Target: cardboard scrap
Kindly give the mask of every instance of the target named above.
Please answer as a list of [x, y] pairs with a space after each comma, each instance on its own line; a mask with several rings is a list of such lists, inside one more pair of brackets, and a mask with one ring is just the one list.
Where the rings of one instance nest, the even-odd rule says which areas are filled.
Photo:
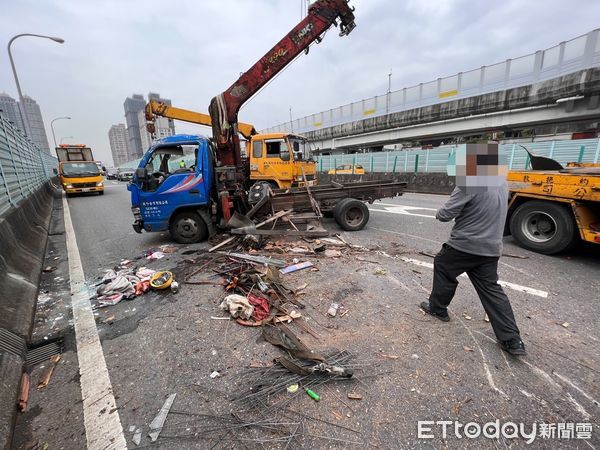
[[302, 262], [285, 267], [279, 270], [283, 274], [285, 274], [295, 272], [304, 269], [308, 268], [313, 266], [313, 263], [309, 261], [304, 261], [306, 262]]
[[38, 390], [42, 389], [48, 385], [54, 369], [58, 362], [60, 361], [61, 357], [60, 355], [55, 355], [50, 358], [50, 365], [45, 369], [40, 378], [37, 385]]

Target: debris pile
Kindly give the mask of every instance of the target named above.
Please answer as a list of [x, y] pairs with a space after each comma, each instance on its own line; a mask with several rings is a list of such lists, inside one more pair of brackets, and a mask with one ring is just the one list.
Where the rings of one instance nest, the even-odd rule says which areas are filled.
[[[247, 248], [245, 239], [227, 239], [206, 252], [196, 251], [195, 259], [185, 259], [186, 273], [182, 283], [190, 286], [222, 286], [223, 295], [215, 305], [228, 316], [210, 318], [234, 321], [241, 326], [255, 327], [263, 339], [279, 349], [281, 353], [270, 363], [251, 364], [238, 375], [226, 391], [218, 391], [214, 385], [228, 379], [223, 371], [213, 370], [208, 377], [210, 385], [201, 387], [212, 394], [219, 392], [223, 410], [217, 410], [218, 403], [204, 409], [201, 403], [198, 411], [182, 411], [173, 404], [159, 438], [161, 442], [184, 439], [211, 441], [216, 445], [237, 446], [281, 446], [318, 445], [325, 443], [365, 445], [360, 438], [360, 432], [336, 422], [343, 418], [337, 411], [331, 411], [335, 418], [333, 422], [323, 419], [319, 408], [329, 408], [339, 403], [346, 404], [331, 386], [341, 382], [345, 388], [343, 396], [353, 400], [361, 400], [366, 393], [363, 387], [369, 386], [360, 379], [379, 375], [376, 369], [388, 362], [380, 360], [360, 361], [351, 352], [336, 350], [318, 351], [311, 348], [294, 333], [293, 326], [319, 340], [321, 336], [309, 324], [318, 323], [310, 318], [301, 297], [309, 283], [294, 286], [288, 274], [304, 271], [318, 271], [318, 262], [324, 258], [338, 258], [366, 249], [349, 244], [340, 236], [334, 238], [289, 240], [282, 237]], [[311, 412], [301, 400], [309, 398], [317, 410]], [[328, 427], [334, 427], [341, 433], [315, 432]], [[134, 443], [139, 444], [140, 430], [136, 427], [132, 431], [136, 436]], [[223, 251], [227, 245], [230, 251]]]
[[[124, 259], [114, 268], [106, 271], [100, 281], [96, 285], [96, 298], [98, 307], [113, 306], [123, 300], [131, 300], [146, 293], [152, 289], [161, 290], [170, 288], [173, 293], [178, 293], [179, 285], [175, 280], [173, 274], [169, 271], [156, 270], [143, 266], [137, 267], [133, 260]], [[177, 251], [177, 247], [170, 245], [164, 245], [156, 249], [148, 249], [140, 256], [135, 259], [140, 260], [144, 258], [150, 262], [162, 259], [168, 254]]]

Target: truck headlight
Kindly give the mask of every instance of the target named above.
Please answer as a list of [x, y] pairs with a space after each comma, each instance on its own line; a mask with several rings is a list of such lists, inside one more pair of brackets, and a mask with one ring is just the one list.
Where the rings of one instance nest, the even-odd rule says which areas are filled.
[[67, 184], [66, 183], [65, 188], [70, 189], [74, 188], [73, 187], [73, 185], [71, 184]]
[[104, 185], [102, 181], [98, 182], [96, 184], [97, 187], [102, 187]]
[[139, 207], [134, 206], [131, 209], [133, 215], [136, 220], [142, 220], [142, 218], [141, 211]]

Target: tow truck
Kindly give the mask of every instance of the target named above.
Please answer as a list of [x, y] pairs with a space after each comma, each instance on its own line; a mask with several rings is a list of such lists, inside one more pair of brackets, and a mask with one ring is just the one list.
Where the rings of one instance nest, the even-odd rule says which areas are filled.
[[[301, 187], [305, 185], [305, 178], [308, 185], [316, 185], [316, 163], [312, 158], [309, 142], [303, 136], [286, 133], [257, 134], [253, 125], [239, 122], [238, 131], [246, 141], [246, 155], [249, 165], [249, 179], [256, 181], [266, 181], [275, 189], [281, 189], [293, 187]], [[151, 99], [146, 105], [145, 114], [148, 132], [154, 137], [155, 131], [154, 119], [159, 116], [205, 126], [212, 127], [212, 121], [209, 115], [176, 107]]]
[[569, 163], [566, 168], [553, 159], [531, 154], [528, 150], [531, 170], [509, 172], [507, 177], [510, 195], [507, 219], [508, 231], [522, 247], [544, 254], [554, 254], [570, 249], [579, 239], [594, 244], [600, 244], [600, 164], [591, 164]]
[[[250, 170], [247, 159], [242, 157], [239, 133], [238, 112], [241, 106], [260, 90], [263, 86], [314, 42], [320, 42], [324, 33], [339, 20], [340, 36], [348, 35], [355, 27], [353, 10], [346, 0], [317, 0], [308, 8], [308, 15], [257, 62], [225, 91], [212, 99], [209, 108], [212, 139], [197, 135], [174, 135], [155, 141], [140, 162], [132, 182], [128, 187], [131, 193], [132, 211], [135, 220], [133, 227], [136, 232], [169, 230], [174, 240], [180, 243], [191, 243], [203, 240], [221, 228], [233, 228], [232, 223], [241, 217], [254, 220], [268, 216], [275, 217], [291, 209], [299, 213], [313, 211], [317, 218], [330, 212], [345, 230], [361, 230], [369, 220], [369, 211], [365, 203], [386, 197], [400, 196], [407, 183], [385, 181], [307, 186], [301, 188], [273, 189], [266, 181], [258, 181], [248, 189]], [[190, 153], [194, 154], [194, 164], [190, 167], [177, 167], [173, 160]]]

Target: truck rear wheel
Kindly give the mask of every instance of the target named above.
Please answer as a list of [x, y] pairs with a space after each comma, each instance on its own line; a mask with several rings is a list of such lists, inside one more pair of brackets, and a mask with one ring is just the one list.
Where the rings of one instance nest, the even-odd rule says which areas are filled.
[[199, 242], [206, 239], [208, 236], [208, 231], [205, 223], [198, 214], [192, 211], [184, 211], [175, 215], [171, 220], [169, 230], [172, 238], [177, 242], [183, 244], [189, 244]]
[[552, 202], [538, 201], [527, 201], [519, 206], [511, 216], [509, 224], [511, 233], [522, 247], [544, 254], [554, 254], [568, 249], [574, 244], [578, 236], [577, 229], [573, 216], [567, 207]]
[[334, 218], [340, 227], [347, 231], [357, 231], [363, 229], [369, 220], [369, 210], [365, 203], [356, 199], [349, 198], [345, 198], [335, 205], [333, 212]]

